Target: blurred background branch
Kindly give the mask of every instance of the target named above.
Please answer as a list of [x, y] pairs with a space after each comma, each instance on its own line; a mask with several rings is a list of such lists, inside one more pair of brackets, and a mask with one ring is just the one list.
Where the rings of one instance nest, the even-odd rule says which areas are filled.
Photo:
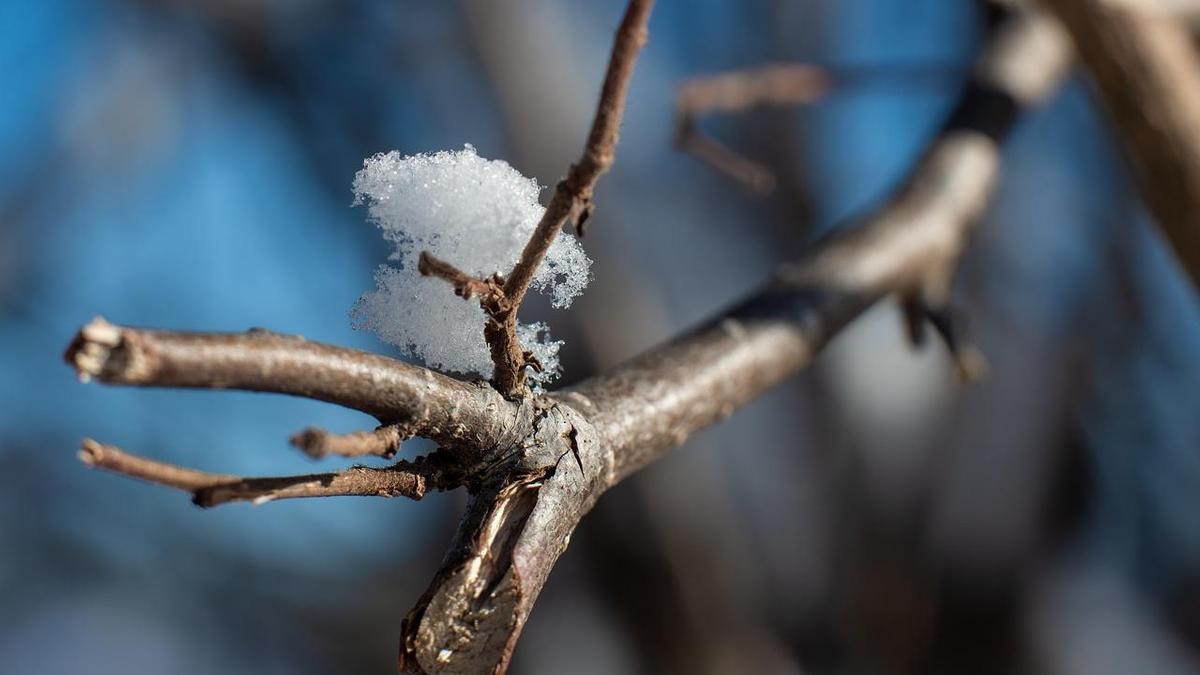
[[1190, 30], [1176, 17], [1155, 15], [1153, 3], [1123, 7], [1101, 0], [1053, 0], [1048, 4], [1055, 9], [1070, 34], [1095, 86], [1100, 101], [1113, 124], [1136, 177], [1140, 193], [1196, 288], [1200, 289], [1200, 145], [1200, 62]]

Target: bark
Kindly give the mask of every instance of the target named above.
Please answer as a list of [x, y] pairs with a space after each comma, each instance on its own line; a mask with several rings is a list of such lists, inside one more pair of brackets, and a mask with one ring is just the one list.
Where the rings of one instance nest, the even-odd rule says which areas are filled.
[[[492, 388], [464, 383], [382, 357], [263, 332], [231, 335], [141, 331], [95, 321], [82, 329], [66, 356], [82, 376], [119, 384], [247, 389], [306, 396], [361, 409], [410, 433], [434, 438], [443, 447], [433, 456], [389, 469], [417, 473], [435, 488], [466, 486], [472, 498], [442, 567], [403, 625], [398, 665], [408, 671], [450, 673], [504, 672], [540, 590], [579, 522], [606, 490], [777, 383], [802, 369], [836, 333], [877, 300], [893, 293], [919, 299], [925, 308], [944, 308], [960, 253], [995, 184], [999, 161], [998, 144], [1023, 108], [1045, 97], [1061, 79], [1070, 55], [1055, 23], [1038, 12], [1021, 11], [1003, 24], [982, 54], [976, 74], [952, 116], [896, 195], [876, 212], [816, 243], [808, 257], [782, 269], [763, 290], [688, 334], [600, 376], [553, 395], [508, 401]], [[201, 475], [186, 472], [177, 487], [191, 491], [245, 484], [243, 478], [219, 476], [214, 487]], [[377, 473], [358, 482], [339, 482], [340, 494], [368, 494]], [[281, 480], [313, 485], [312, 477], [295, 477]]]
[[1195, 286], [1200, 288], [1200, 65], [1188, 27], [1176, 19], [1154, 11], [1154, 2], [1139, 10], [1142, 3], [1114, 3], [1097, 0], [1050, 0], [1049, 5], [1055, 10], [1073, 39], [1079, 58], [1089, 72], [1097, 97], [1117, 131], [1120, 144], [1132, 167], [1141, 196]]

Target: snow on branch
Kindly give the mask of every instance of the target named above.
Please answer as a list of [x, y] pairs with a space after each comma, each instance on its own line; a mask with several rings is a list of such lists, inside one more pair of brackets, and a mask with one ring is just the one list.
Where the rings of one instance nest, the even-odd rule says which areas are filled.
[[[376, 272], [377, 290], [365, 293], [352, 310], [354, 326], [369, 330], [437, 370], [491, 376], [493, 368], [489, 348], [484, 339], [485, 312], [478, 303], [464, 302], [447, 288], [445, 281], [421, 274], [430, 261], [449, 260], [464, 274], [458, 295], [471, 296], [470, 285], [513, 268], [545, 210], [538, 202], [539, 185], [502, 160], [484, 159], [469, 143], [462, 150], [403, 156], [394, 151], [367, 159], [353, 182], [357, 203], [367, 203], [369, 216], [393, 247], [392, 265], [383, 265]], [[591, 261], [574, 235], [556, 237], [533, 277], [533, 287], [550, 296], [555, 308], [567, 308], [589, 282]], [[528, 376], [537, 386], [552, 382], [560, 372], [558, 352], [563, 343], [550, 338], [545, 323], [520, 324], [516, 336], [543, 369]]]

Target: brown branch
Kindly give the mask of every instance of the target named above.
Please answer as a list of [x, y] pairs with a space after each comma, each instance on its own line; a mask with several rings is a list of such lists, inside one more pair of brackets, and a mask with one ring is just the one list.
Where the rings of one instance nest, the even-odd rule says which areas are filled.
[[340, 472], [281, 477], [252, 478], [210, 473], [132, 455], [114, 446], [101, 444], [91, 439], [84, 439], [78, 457], [89, 466], [191, 493], [196, 504], [205, 508], [236, 501], [248, 501], [259, 504], [282, 499], [339, 496], [401, 496], [419, 500], [431, 486], [428, 475], [417, 470], [414, 464], [403, 462], [387, 468], [354, 467]]
[[532, 419], [532, 432], [493, 483], [476, 492], [440, 572], [404, 623], [400, 667], [415, 672], [503, 672], [538, 593], [575, 527], [601, 493], [808, 364], [825, 343], [881, 297], [895, 293], [940, 300], [970, 230], [983, 209], [995, 183], [999, 159], [996, 143], [1013, 123], [1011, 104], [1030, 105], [1046, 95], [1061, 79], [1070, 56], [1064, 42], [1039, 14], [1021, 14], [996, 35], [981, 59], [977, 82], [962, 99], [959, 109], [894, 198], [876, 213], [820, 242], [804, 260], [780, 271], [774, 284], [694, 332], [554, 396]]
[[504, 289], [510, 310], [494, 317], [485, 330], [491, 344], [494, 364], [493, 384], [505, 395], [513, 396], [523, 388], [524, 355], [516, 338], [516, 315], [537, 270], [550, 246], [568, 221], [573, 222], [582, 236], [591, 213], [593, 189], [600, 176], [607, 171], [613, 161], [629, 83], [637, 57], [647, 38], [647, 24], [654, 0], [631, 0], [617, 31], [595, 117], [580, 161], [570, 167], [566, 178], [559, 182], [543, 216], [506, 281]]
[[1070, 51], [1053, 21], [1039, 12], [1022, 12], [1003, 25], [981, 57], [976, 76], [984, 85], [969, 89], [956, 112], [896, 194], [875, 213], [817, 243], [803, 261], [783, 267], [772, 286], [690, 334], [568, 390], [569, 401], [590, 416], [600, 435], [613, 441], [617, 480], [647, 464], [697, 431], [726, 416], [769, 387], [804, 367], [835, 334], [875, 302], [891, 294], [917, 294], [934, 307], [943, 307], [949, 296], [949, 285], [960, 254], [994, 187], [1000, 163], [997, 142], [1014, 120], [1004, 103], [987, 102], [991, 91], [1003, 91], [1022, 108], [1044, 99], [1061, 81], [1070, 62]]
[[373, 431], [362, 431], [345, 434], [334, 434], [316, 427], [309, 427], [291, 437], [288, 442], [314, 459], [320, 459], [329, 455], [351, 458], [371, 455], [390, 458], [395, 455], [405, 437], [403, 430], [397, 425], [384, 425]]
[[487, 281], [471, 277], [451, 265], [422, 253], [421, 273], [448, 279], [462, 297], [480, 296], [482, 306], [489, 316], [483, 332], [494, 364], [492, 383], [494, 387], [507, 398], [515, 398], [528, 393], [524, 371], [526, 367], [537, 367], [522, 348], [516, 336], [517, 314], [536, 272], [551, 245], [568, 222], [573, 222], [581, 236], [592, 210], [592, 196], [596, 182], [609, 168], [613, 161], [629, 83], [637, 57], [647, 38], [646, 28], [653, 0], [630, 0], [616, 34], [596, 113], [580, 160], [571, 166], [566, 177], [558, 183], [543, 215], [499, 292]]
[[381, 356], [256, 329], [243, 333], [200, 333], [145, 330], [116, 326], [99, 317], [79, 330], [64, 356], [84, 381], [94, 378], [108, 384], [143, 386], [221, 389], [227, 388], [295, 395], [343, 405], [376, 416], [381, 422], [399, 424], [406, 436], [416, 435], [431, 438], [451, 450], [472, 451], [493, 446], [513, 424], [516, 408], [488, 388], [461, 382], [434, 372]]
[[676, 99], [676, 110], [680, 116], [694, 118], [713, 112], [740, 112], [763, 106], [776, 105], [798, 105], [812, 102], [824, 96], [830, 89], [832, 80], [825, 68], [806, 64], [771, 64], [748, 69], [703, 76], [686, 82], [680, 86]]
[[1074, 41], [1081, 60], [1090, 72], [1100, 103], [1116, 127], [1123, 150], [1131, 162], [1140, 194], [1196, 288], [1200, 288], [1200, 163], [1200, 61], [1187, 28], [1177, 20], [1147, 14], [1099, 0], [1053, 0], [1048, 4], [1057, 12]]
[[481, 279], [468, 274], [449, 263], [438, 259], [427, 251], [422, 251], [419, 257], [418, 272], [424, 276], [433, 276], [444, 280], [451, 284], [457, 295], [466, 299], [479, 295], [484, 302], [503, 302], [503, 277], [496, 273], [491, 279]]
[[[919, 298], [930, 308], [942, 308], [960, 252], [995, 183], [999, 159], [997, 144], [1015, 119], [1014, 110], [1043, 98], [1060, 79], [1070, 55], [1054, 26], [1037, 13], [1022, 13], [999, 31], [983, 54], [976, 77], [955, 114], [897, 194], [877, 212], [823, 240], [802, 261], [781, 270], [770, 286], [696, 331], [553, 397], [527, 397], [510, 404], [489, 388], [472, 397], [468, 385], [385, 359], [262, 332], [239, 335], [189, 334], [130, 330], [98, 321], [84, 328], [67, 355], [82, 375], [117, 383], [166, 386], [235, 387], [308, 396], [413, 420], [424, 435], [479, 441], [472, 456], [451, 455], [449, 467], [418, 463], [285, 479], [250, 479], [210, 475], [129, 456], [97, 443], [85, 444], [84, 461], [196, 493], [200, 503], [269, 497], [422, 492], [429, 486], [467, 485], [473, 497], [440, 571], [404, 623], [400, 667], [425, 672], [503, 672], [539, 592], [578, 523], [605, 490], [805, 366], [834, 335], [877, 300], [891, 294]], [[460, 425], [467, 429], [448, 434], [443, 425]]]
[[696, 78], [681, 85], [676, 96], [676, 148], [694, 156], [757, 194], [766, 194], [774, 190], [776, 179], [770, 169], [741, 155], [700, 130], [697, 124], [698, 118], [712, 112], [740, 112], [759, 107], [775, 105], [795, 105], [809, 103], [824, 96], [831, 86], [831, 80], [824, 68], [803, 64], [772, 64]]
[[743, 156], [711, 136], [702, 132], [693, 123], [681, 121], [676, 134], [676, 147], [681, 151], [691, 155], [758, 195], [766, 195], [772, 192], [776, 185], [776, 178], [773, 172], [765, 166]]
[[804, 105], [823, 99], [833, 91], [876, 81], [903, 82], [911, 86], [925, 82], [943, 88], [947, 82], [959, 83], [963, 74], [957, 67], [935, 64], [868, 66], [826, 66], [811, 64], [771, 64], [751, 68], [697, 77], [681, 85], [676, 98], [676, 147], [700, 160], [719, 172], [760, 195], [770, 193], [775, 187], [776, 177], [766, 166], [745, 157], [701, 130], [699, 126], [700, 118], [711, 113], [739, 113], [762, 107]]

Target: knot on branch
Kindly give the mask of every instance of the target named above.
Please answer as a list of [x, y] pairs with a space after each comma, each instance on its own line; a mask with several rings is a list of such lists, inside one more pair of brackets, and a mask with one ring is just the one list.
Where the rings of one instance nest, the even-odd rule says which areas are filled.
[[565, 551], [574, 528], [610, 483], [613, 469], [613, 455], [600, 441], [595, 430], [582, 414], [563, 403], [540, 397], [522, 405], [523, 425], [511, 436], [510, 445], [496, 449], [488, 470], [481, 474], [447, 560], [420, 601], [404, 621], [400, 657], [401, 670], [430, 673], [503, 672], [531, 608], [557, 558]]
[[805, 64], [772, 64], [765, 66], [707, 76], [684, 83], [677, 92], [675, 148], [694, 156], [761, 197], [775, 190], [776, 176], [767, 166], [746, 157], [701, 130], [697, 119], [709, 113], [739, 113], [762, 107], [805, 104], [818, 100], [832, 89], [832, 75], [823, 68]]
[[605, 170], [613, 162], [613, 154], [611, 150], [605, 155], [585, 155], [586, 169], [584, 163], [572, 164], [567, 176], [557, 184], [556, 191], [569, 206], [563, 225], [567, 222], [573, 223], [577, 234], [581, 238], [585, 236], [587, 227], [595, 208], [593, 198], [596, 177]]

